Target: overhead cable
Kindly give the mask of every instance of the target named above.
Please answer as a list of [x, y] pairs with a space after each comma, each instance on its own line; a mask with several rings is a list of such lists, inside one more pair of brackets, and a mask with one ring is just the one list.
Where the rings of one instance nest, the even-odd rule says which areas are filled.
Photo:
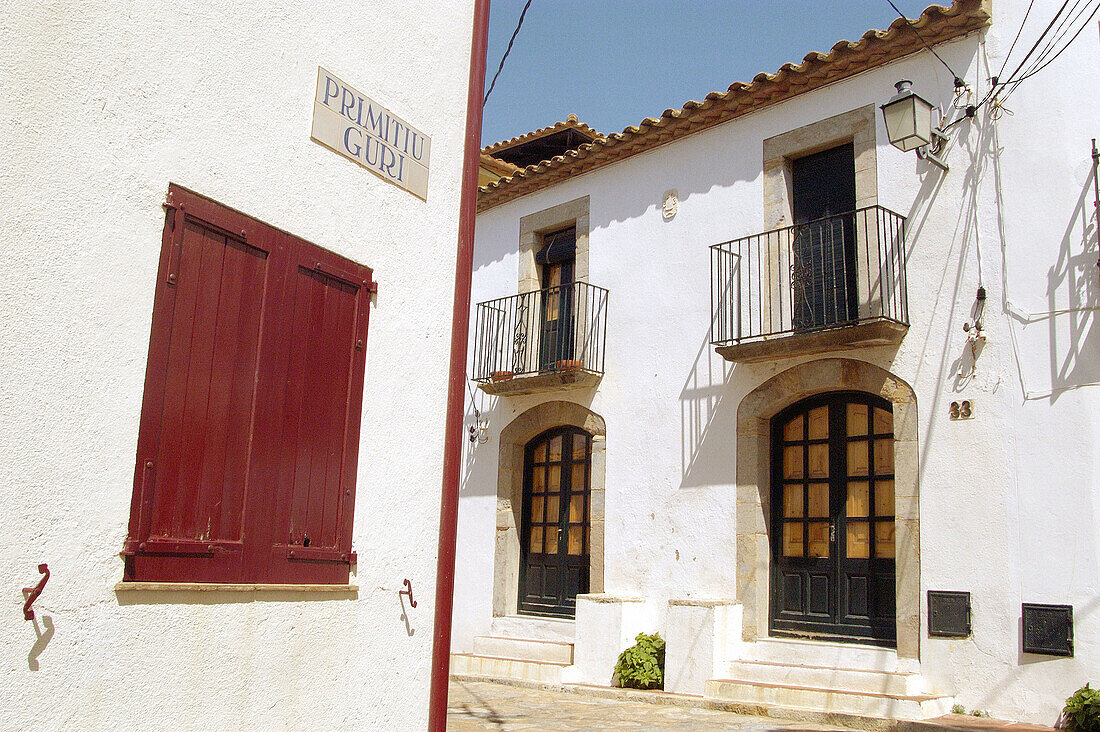
[[527, 11], [531, 4], [532, 0], [527, 0], [522, 10], [516, 27], [511, 37], [495, 74], [483, 100], [483, 107], [487, 102], [489, 96], [493, 90], [495, 84], [503, 69], [507, 58], [512, 48], [514, 42], [521, 28]]
[[[1071, 38], [1052, 55], [1049, 52], [1035, 63], [1040, 65], [1034, 65], [1020, 77], [1009, 81], [1012, 85], [1002, 101], [1012, 94], [1021, 82], [1037, 74], [1046, 68], [1059, 58], [1064, 51], [1071, 45], [1085, 28], [1091, 25], [1092, 20], [1100, 9], [1100, 3], [1098, 3], [1089, 16], [1077, 29]], [[1087, 7], [1078, 13], [1078, 18], [1087, 8]], [[1061, 38], [1068, 34], [1068, 30], [1062, 34]]]
[[953, 76], [956, 87], [964, 85], [964, 81], [947, 63], [920, 34], [910, 20], [895, 4], [892, 0], [886, 0], [888, 3], [927, 49], [938, 59]]
[[[992, 77], [993, 83], [987, 93], [975, 106], [975, 110], [979, 109], [992, 101], [999, 108], [1020, 83], [1041, 71], [1056, 60], [1090, 22], [1100, 8], [1100, 1], [1093, 9], [1088, 18], [1073, 34], [1069, 40], [1056, 51], [1052, 51], [1071, 31], [1073, 23], [1088, 9], [1088, 4], [1079, 10], [1082, 0], [1076, 0], [1071, 10], [1063, 17], [1071, 0], [1065, 0], [1029, 50], [1013, 71], [1006, 79], [1003, 75], [1003, 71], [1007, 66], [1014, 48], [1021, 35], [1031, 9], [1030, 3], [1020, 28], [1005, 58], [998, 76]], [[1038, 49], [1039, 53], [1032, 59]]]
[[1034, 0], [1030, 0], [1028, 7], [1022, 19], [1021, 24], [1011, 45], [1002, 63], [1002, 65], [998, 73], [998, 77], [1002, 76], [1009, 59], [1015, 47], [1021, 36], [1034, 3]]

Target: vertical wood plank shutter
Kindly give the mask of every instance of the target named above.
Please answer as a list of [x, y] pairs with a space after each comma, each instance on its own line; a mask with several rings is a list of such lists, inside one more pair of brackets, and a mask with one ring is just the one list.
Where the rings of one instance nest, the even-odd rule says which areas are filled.
[[124, 552], [127, 580], [229, 582], [233, 581], [346, 583], [352, 560], [351, 531], [370, 290], [374, 288], [371, 270], [174, 185], [170, 189], [157, 284], [129, 532]]
[[361, 397], [369, 300], [369, 276], [328, 252], [309, 245], [300, 247], [289, 290], [284, 324], [288, 355], [282, 408], [283, 419], [277, 459], [279, 479], [274, 511], [270, 582], [299, 582], [307, 576], [344, 572], [351, 553], [351, 521], [361, 410]]

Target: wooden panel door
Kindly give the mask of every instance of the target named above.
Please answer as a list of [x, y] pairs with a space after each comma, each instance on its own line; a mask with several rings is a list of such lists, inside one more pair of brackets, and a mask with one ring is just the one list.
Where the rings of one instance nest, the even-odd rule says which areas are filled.
[[532, 440], [525, 449], [523, 518], [521, 534], [522, 558], [520, 575], [519, 608], [522, 613], [568, 617], [575, 616], [576, 595], [588, 592], [590, 552], [590, 492], [591, 436], [578, 428], [564, 427], [552, 430]]
[[791, 251], [792, 325], [795, 330], [807, 330], [846, 322], [857, 317], [858, 309], [854, 212], [856, 204], [853, 144], [849, 143], [792, 161], [792, 210], [794, 226]]
[[560, 362], [574, 360], [575, 325], [574, 320], [573, 284], [575, 272], [575, 227], [545, 236], [543, 249], [538, 253], [536, 260], [541, 267], [541, 280], [543, 295], [540, 323], [539, 371], [551, 371], [557, 369]]
[[835, 393], [815, 397], [790, 407], [773, 420], [771, 628], [778, 635], [817, 636], [868, 641], [892, 645], [896, 636], [895, 619], [894, 497], [892, 413], [888, 402], [864, 393]]

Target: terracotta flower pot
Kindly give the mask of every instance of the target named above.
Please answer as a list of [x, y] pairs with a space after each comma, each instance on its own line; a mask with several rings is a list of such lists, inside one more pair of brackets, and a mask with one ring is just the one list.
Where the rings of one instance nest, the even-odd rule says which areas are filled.
[[582, 367], [582, 361], [575, 359], [564, 359], [557, 361], [556, 366], [558, 371], [569, 371], [580, 370]]
[[489, 374], [492, 382], [506, 381], [514, 377], [514, 372], [510, 370], [502, 370], [498, 371], [494, 371]]

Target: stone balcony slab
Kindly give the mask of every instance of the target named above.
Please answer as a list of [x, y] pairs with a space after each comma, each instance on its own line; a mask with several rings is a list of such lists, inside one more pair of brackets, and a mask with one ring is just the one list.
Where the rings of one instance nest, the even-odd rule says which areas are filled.
[[908, 325], [886, 318], [872, 318], [852, 324], [804, 332], [788, 332], [740, 342], [716, 346], [716, 352], [728, 361], [743, 363], [779, 360], [785, 358], [858, 348], [899, 344], [908, 330]]

